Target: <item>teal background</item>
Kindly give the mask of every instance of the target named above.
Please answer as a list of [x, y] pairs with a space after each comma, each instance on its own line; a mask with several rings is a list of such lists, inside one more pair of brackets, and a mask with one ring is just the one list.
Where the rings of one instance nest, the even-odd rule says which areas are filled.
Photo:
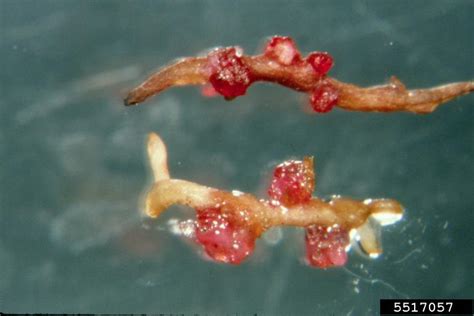
[[[459, 97], [430, 115], [358, 113], [336, 110], [326, 115], [311, 115], [304, 112], [305, 96], [275, 85], [258, 84], [251, 87], [247, 95], [230, 102], [203, 98], [195, 86], [170, 90], [138, 107], [124, 108], [121, 98], [152, 71], [178, 57], [195, 55], [217, 45], [241, 45], [248, 54], [257, 52], [268, 35], [279, 34], [292, 35], [303, 52], [327, 50], [336, 58], [331, 74], [341, 80], [366, 85], [382, 83], [395, 74], [409, 87], [423, 87], [474, 78], [473, 56], [474, 3], [470, 1], [26, 1], [0, 1], [0, 312], [158, 312], [212, 315], [326, 315], [377, 315], [379, 298], [472, 298], [474, 294], [473, 253], [474, 96]], [[172, 175], [224, 189], [236, 189], [264, 196], [265, 179], [274, 164], [291, 157], [316, 156], [317, 196], [340, 194], [356, 198], [387, 197], [398, 199], [407, 209], [404, 220], [383, 230], [384, 256], [372, 262], [352, 250], [347, 268], [322, 271], [302, 265], [303, 231], [284, 228], [281, 240], [273, 246], [261, 240], [253, 257], [241, 266], [220, 265], [201, 259], [195, 249], [170, 233], [166, 221], [192, 212], [175, 208], [162, 218], [150, 221], [140, 215], [138, 200], [151, 181], [144, 149], [145, 135], [152, 130], [160, 133], [168, 145]]]

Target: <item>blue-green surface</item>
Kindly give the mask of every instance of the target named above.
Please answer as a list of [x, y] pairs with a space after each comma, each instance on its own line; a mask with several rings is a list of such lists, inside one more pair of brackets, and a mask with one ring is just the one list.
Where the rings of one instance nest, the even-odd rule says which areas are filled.
[[[474, 98], [470, 95], [451, 102], [430, 115], [356, 113], [336, 110], [326, 115], [309, 115], [300, 109], [305, 103], [304, 96], [276, 85], [253, 85], [246, 96], [227, 103], [220, 98], [204, 99], [195, 87], [170, 90], [139, 107], [125, 109], [120, 98], [155, 69], [179, 56], [194, 55], [214, 46], [240, 44], [249, 54], [257, 51], [266, 37], [275, 34], [292, 35], [303, 51], [327, 50], [337, 61], [331, 73], [339, 79], [363, 85], [382, 83], [391, 75], [396, 75], [410, 87], [421, 87], [474, 78], [473, 1], [111, 1], [0, 1], [0, 312], [158, 312], [220, 314], [364, 315], [377, 313], [379, 298], [474, 297], [473, 252]], [[317, 163], [317, 194], [324, 197], [337, 193], [357, 198], [382, 197], [396, 198], [408, 208], [404, 220], [383, 231], [384, 255], [373, 262], [352, 251], [347, 269], [314, 270], [301, 263], [303, 241], [302, 230], [286, 229], [280, 242], [273, 246], [260, 242], [253, 258], [241, 266], [225, 266], [202, 260], [191, 247], [168, 231], [166, 221], [184, 212], [177, 209], [161, 219], [149, 220], [140, 217], [138, 199], [150, 183], [150, 175], [145, 157], [144, 140], [150, 130], [160, 133], [168, 145], [172, 175], [222, 188], [262, 194], [266, 175], [273, 164], [291, 157], [315, 154]]]

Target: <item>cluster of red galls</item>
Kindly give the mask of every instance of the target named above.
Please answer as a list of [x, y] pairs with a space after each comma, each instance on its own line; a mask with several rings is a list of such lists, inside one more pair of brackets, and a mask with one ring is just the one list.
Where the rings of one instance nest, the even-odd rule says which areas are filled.
[[[232, 219], [232, 215], [221, 212], [219, 207], [197, 210], [197, 218], [195, 226], [195, 239], [204, 249], [207, 255], [217, 261], [234, 264], [239, 264], [254, 251], [256, 235], [247, 227]], [[290, 160], [279, 165], [275, 168], [272, 180], [268, 190], [271, 204], [276, 208], [294, 206], [310, 202], [314, 187], [314, 175], [311, 157], [302, 161]], [[349, 236], [347, 231], [337, 226], [328, 227], [316, 225], [305, 228], [306, 256], [307, 262], [312, 266], [323, 268], [345, 265], [347, 259], [346, 249], [349, 243]]]
[[[309, 66], [311, 67], [318, 82], [310, 93], [310, 104], [315, 112], [323, 113], [328, 112], [337, 104], [338, 98], [338, 90], [329, 82], [324, 80], [326, 75], [333, 65], [333, 59], [327, 52], [312, 52], [303, 58], [298, 50], [294, 41], [290, 37], [274, 36], [269, 40], [264, 49], [264, 55], [269, 61], [278, 63], [280, 67], [298, 67], [305, 68]], [[245, 94], [247, 89], [256, 79], [251, 70], [242, 59], [242, 54], [240, 49], [235, 47], [228, 47], [226, 48], [218, 48], [209, 53], [208, 58], [209, 81], [217, 92], [229, 100]]]
[[[249, 228], [237, 223], [230, 214], [223, 213], [219, 207], [203, 209], [197, 209], [197, 215], [195, 237], [196, 241], [202, 245], [207, 255], [217, 261], [234, 264], [238, 264], [253, 252], [257, 236]], [[338, 91], [330, 83], [324, 79], [333, 64], [333, 58], [326, 52], [312, 52], [304, 59], [292, 39], [288, 37], [275, 36], [270, 39], [264, 49], [264, 56], [270, 62], [278, 63], [279, 67], [311, 67], [318, 82], [310, 94], [310, 102], [314, 111], [322, 113], [328, 112], [336, 105], [338, 98]], [[283, 207], [289, 207], [310, 202], [314, 188], [314, 175], [312, 159], [307, 158], [303, 161], [290, 160], [279, 165], [274, 170], [272, 181], [268, 190], [271, 204], [276, 208]], [[207, 69], [209, 74], [209, 81], [216, 92], [222, 95], [229, 100], [245, 94], [247, 89], [256, 79], [251, 70], [243, 60], [241, 49], [234, 47], [216, 49], [209, 53]], [[312, 266], [324, 268], [344, 265], [347, 260], [346, 248], [349, 243], [348, 232], [337, 226], [329, 227], [314, 225], [306, 228], [306, 254], [307, 262]]]

